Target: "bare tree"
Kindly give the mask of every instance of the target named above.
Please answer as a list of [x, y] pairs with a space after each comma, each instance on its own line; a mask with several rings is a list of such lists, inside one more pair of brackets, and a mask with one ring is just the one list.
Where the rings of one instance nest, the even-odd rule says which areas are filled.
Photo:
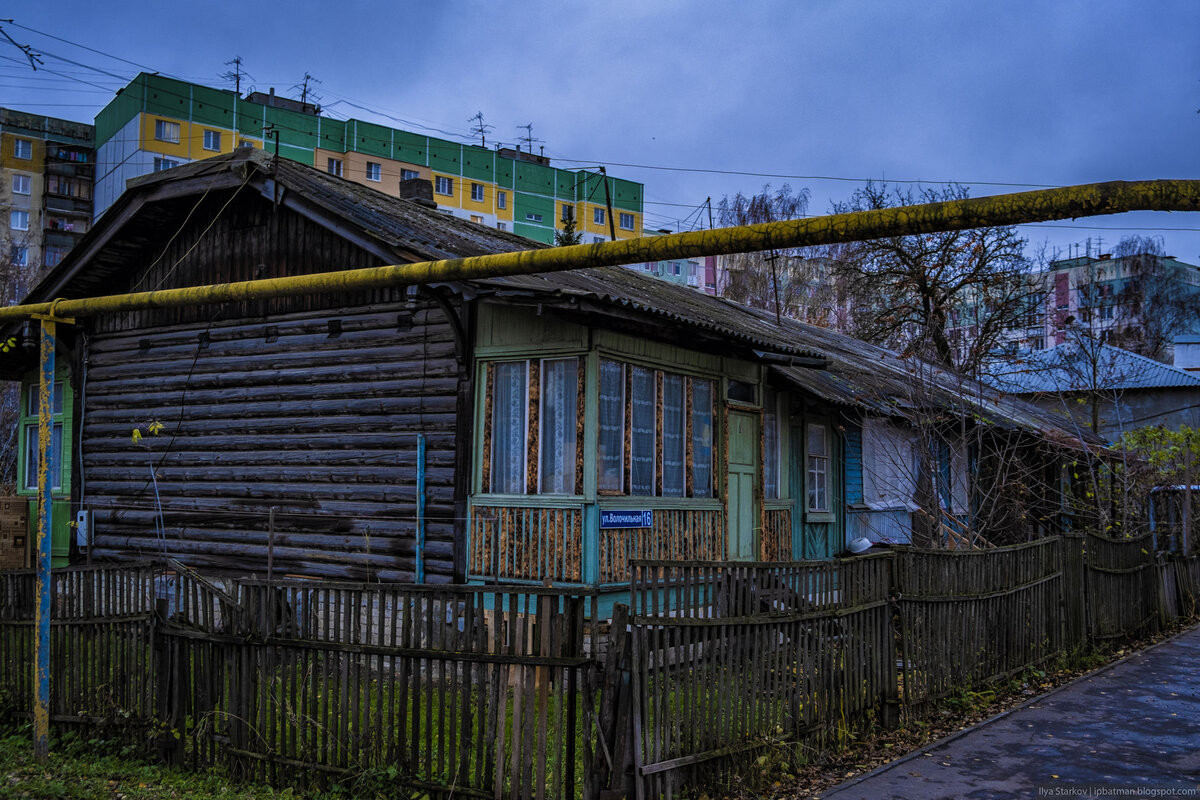
[[[976, 374], [983, 360], [1004, 341], [1006, 331], [1018, 325], [1036, 293], [1024, 254], [1025, 241], [1013, 227], [992, 227], [970, 230], [884, 238], [853, 244], [851, 257], [842, 262], [844, 283], [854, 301], [852, 334], [902, 352], [921, 355], [940, 365]], [[872, 182], [856, 191], [848, 202], [835, 205], [836, 212], [875, 210], [896, 206], [955, 200], [969, 196], [967, 190], [959, 186], [915, 192]]]
[[[22, 300], [41, 274], [40, 266], [30, 255], [33, 251], [33, 241], [29, 234], [11, 230], [8, 236], [0, 240], [0, 301], [5, 305], [12, 305]], [[9, 382], [0, 392], [0, 431], [5, 432], [0, 439], [0, 487], [12, 487], [16, 485], [17, 433], [19, 425], [19, 385]], [[12, 346], [6, 342], [0, 346]]]
[[[788, 317], [824, 326], [839, 327], [838, 309], [843, 307], [839, 291], [839, 248], [785, 248], [764, 252], [731, 254], [723, 261], [728, 277], [721, 291], [724, 296], [741, 303], [773, 312], [779, 317]], [[723, 226], [746, 225], [805, 217], [809, 200], [809, 190], [794, 191], [786, 184], [776, 191], [768, 184], [757, 194], [748, 197], [740, 193], [724, 197], [718, 205], [719, 223]]]
[[1196, 286], [1188, 267], [1166, 256], [1161, 238], [1134, 235], [1123, 238], [1113, 251], [1113, 265], [1106, 260], [1093, 262], [1078, 285], [1080, 315], [1084, 322], [1111, 344], [1160, 361], [1169, 361], [1176, 335], [1193, 331], [1200, 314], [1200, 286]]

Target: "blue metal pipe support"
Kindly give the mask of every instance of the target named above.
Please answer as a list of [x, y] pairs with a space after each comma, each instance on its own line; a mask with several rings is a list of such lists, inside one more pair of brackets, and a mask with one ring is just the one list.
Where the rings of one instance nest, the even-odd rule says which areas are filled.
[[51, 586], [52, 491], [54, 470], [58, 467], [53, 461], [53, 419], [56, 331], [54, 319], [42, 318], [40, 322], [40, 355], [38, 448], [39, 456], [37, 495], [38, 506], [37, 553], [36, 657], [35, 661], [34, 750], [35, 759], [44, 762], [48, 756]]
[[424, 434], [418, 434], [417, 441], [416, 511], [416, 548], [415, 559], [416, 583], [425, 583], [425, 570], [424, 557], [426, 533], [425, 515], [426, 511], [426, 438]]

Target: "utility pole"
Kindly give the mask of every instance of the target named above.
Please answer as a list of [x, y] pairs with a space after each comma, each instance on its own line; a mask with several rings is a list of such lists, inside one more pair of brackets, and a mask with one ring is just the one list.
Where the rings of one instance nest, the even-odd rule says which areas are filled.
[[714, 227], [712, 205], [711, 200], [711, 196], [706, 197], [706, 203], [708, 211], [709, 227], [711, 231]]
[[605, 198], [611, 241], [616, 241], [615, 228], [615, 223], [613, 217], [613, 208], [611, 200], [611, 196], [605, 167], [600, 165], [599, 170], [604, 184]]
[[773, 248], [769, 256], [765, 256], [765, 260], [769, 261], [771, 265], [776, 312], [777, 324], [781, 324], [781, 305], [780, 300], [778, 270], [776, 260], [780, 257]]

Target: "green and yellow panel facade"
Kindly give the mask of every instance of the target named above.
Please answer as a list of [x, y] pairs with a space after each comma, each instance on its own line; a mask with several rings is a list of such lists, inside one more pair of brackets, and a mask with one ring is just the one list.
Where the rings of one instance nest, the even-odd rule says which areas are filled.
[[[342, 120], [251, 102], [233, 92], [142, 73], [96, 116], [97, 164], [96, 208], [98, 215], [114, 202], [130, 178], [246, 146], [275, 148], [277, 135], [280, 155], [398, 197], [400, 181], [407, 177], [419, 177], [435, 183], [434, 199], [442, 209], [460, 217], [550, 243], [564, 220], [562, 206], [570, 206], [586, 242], [609, 238], [604, 178], [596, 172], [565, 170], [488, 149], [354, 119]], [[634, 238], [643, 228], [643, 188], [638, 182], [607, 178], [617, 238]]]

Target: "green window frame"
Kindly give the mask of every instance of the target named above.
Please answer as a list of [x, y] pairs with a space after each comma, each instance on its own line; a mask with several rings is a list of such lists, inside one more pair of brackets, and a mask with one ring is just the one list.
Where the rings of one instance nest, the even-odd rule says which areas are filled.
[[[38, 435], [39, 416], [38, 411], [38, 382], [36, 378], [27, 378], [21, 385], [19, 402], [18, 453], [18, 479], [17, 494], [23, 496], [36, 496], [39, 458]], [[69, 496], [71, 490], [72, 454], [73, 390], [65, 373], [61, 372], [56, 375], [54, 412], [52, 418], [56, 468], [51, 492], [55, 496]]]

